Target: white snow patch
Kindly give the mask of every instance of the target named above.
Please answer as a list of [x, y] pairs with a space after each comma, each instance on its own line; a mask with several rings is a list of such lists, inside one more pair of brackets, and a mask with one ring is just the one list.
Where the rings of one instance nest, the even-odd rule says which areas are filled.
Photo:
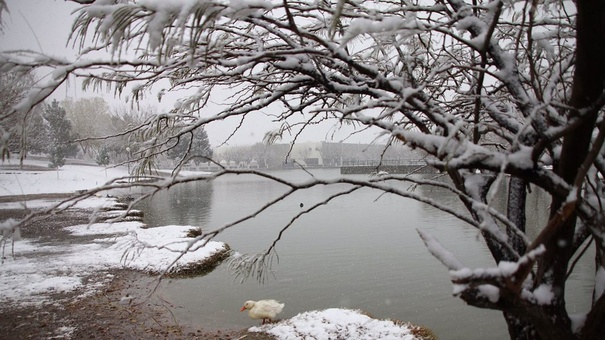
[[261, 15], [263, 11], [271, 10], [273, 6], [270, 1], [258, 0], [230, 0], [227, 4], [228, 6], [221, 14], [232, 19], [236, 19], [250, 17], [255, 17]]
[[[84, 244], [79, 244], [48, 246], [39, 246], [27, 240], [15, 242], [15, 257], [9, 256], [4, 261], [0, 275], [0, 301], [10, 300], [19, 301], [23, 304], [39, 303], [48, 299], [47, 294], [58, 292], [68, 292], [82, 287], [82, 279], [87, 276], [96, 272], [113, 268], [127, 268], [145, 271], [160, 272], [169, 267], [193, 239], [184, 237], [186, 231], [192, 228], [187, 226], [169, 226], [142, 230], [140, 222], [122, 222], [112, 224], [102, 223], [69, 227], [67, 229], [77, 235], [92, 235], [99, 234], [99, 238]], [[174, 265], [178, 267], [200, 262], [224, 248], [224, 242], [210, 242], [202, 248], [185, 254]], [[97, 287], [84, 287], [91, 290]]]
[[57, 339], [62, 338], [66, 339], [70, 339], [72, 335], [73, 332], [75, 331], [76, 327], [75, 327], [62, 326], [55, 330], [55, 332], [59, 334], [51, 338]]
[[39, 277], [40, 281], [31, 281], [23, 285], [19, 288], [33, 293], [40, 293], [50, 291], [70, 291], [77, 288], [82, 284], [80, 278], [71, 276], [63, 276], [47, 277], [40, 275]]
[[[104, 184], [114, 178], [128, 176], [128, 170], [122, 167], [105, 169], [102, 167], [95, 166], [65, 165], [57, 171], [22, 171], [18, 170], [4, 171], [0, 174], [0, 196], [57, 193], [72, 193], [81, 190], [88, 190]], [[26, 164], [42, 166], [47, 167], [48, 162], [36, 161], [28, 161]], [[12, 163], [0, 162], [0, 165], [10, 164]]]
[[455, 270], [460, 269], [464, 267], [460, 261], [448, 250], [443, 247], [434, 237], [427, 233], [418, 229], [417, 231], [427, 247], [429, 251], [434, 256], [442, 262], [447, 268], [451, 270]]
[[[8, 202], [0, 204], [0, 210], [7, 209], [38, 209], [47, 208], [52, 206], [58, 203], [58, 200], [44, 199], [40, 199], [38, 200], [32, 200], [21, 202]], [[114, 198], [106, 197], [92, 196], [80, 201], [76, 202], [71, 208], [84, 209], [95, 209], [103, 207], [109, 207], [115, 204], [116, 200]]]
[[479, 28], [482, 32], [483, 31], [487, 29], [487, 24], [482, 20], [474, 16], [468, 16], [463, 18], [457, 22], [455, 28], [461, 31], [465, 31], [473, 27]]
[[453, 284], [453, 293], [452, 291], [453, 296], [457, 296], [461, 294], [462, 292], [468, 288], [468, 285], [464, 284]]
[[415, 18], [411, 15], [408, 17], [404, 18], [397, 16], [386, 17], [379, 21], [362, 18], [358, 18], [351, 21], [343, 37], [340, 42], [340, 45], [343, 46], [356, 37], [363, 34], [381, 33], [390, 32], [395, 33], [402, 29], [413, 29], [418, 27]]
[[503, 276], [508, 277], [512, 276], [513, 274], [517, 272], [519, 265], [517, 262], [500, 261], [502, 262], [498, 263], [498, 267], [500, 270]]
[[519, 168], [524, 169], [531, 169], [535, 166], [532, 157], [533, 148], [522, 145], [519, 145], [519, 149], [513, 153], [508, 155], [507, 161], [512, 164]]
[[[187, 226], [169, 226], [146, 229], [142, 228], [143, 224], [139, 222], [120, 222], [118, 223], [100, 223], [67, 227], [66, 230], [76, 235], [99, 235], [95, 240], [79, 243], [41, 244], [31, 239], [16, 240], [6, 244], [0, 269], [0, 303], [15, 302], [24, 305], [38, 304], [49, 300], [52, 293], [68, 292], [83, 288], [83, 296], [99, 288], [102, 283], [111, 280], [110, 276], [102, 277], [99, 282], [82, 285], [83, 279], [94, 273], [113, 268], [128, 268], [145, 271], [160, 272], [172, 265], [178, 267], [201, 262], [218, 251], [224, 249], [224, 242], [210, 242], [202, 248], [203, 240], [193, 244], [194, 239], [185, 237], [186, 232], [193, 227]], [[111, 179], [128, 175], [125, 169], [110, 169], [94, 166], [67, 165], [61, 168], [57, 179], [57, 171], [46, 171], [6, 170], [0, 171], [0, 196], [19, 194], [64, 193], [90, 189], [103, 184]], [[56, 200], [37, 200], [17, 203], [2, 203], [0, 209], [45, 208], [57, 204]], [[92, 197], [77, 203], [74, 207], [85, 209], [96, 209], [116, 203], [113, 199], [102, 197]], [[0, 221], [0, 229], [11, 230], [17, 221], [13, 220]], [[26, 164], [46, 166], [45, 162], [26, 160]], [[192, 250], [176, 260], [189, 246]]]
[[[187, 252], [174, 263], [177, 268], [193, 263], [200, 262], [225, 248], [224, 243], [211, 241], [206, 244], [200, 249], [186, 252], [192, 243], [193, 239], [184, 237], [187, 231], [194, 227], [188, 226], [178, 226], [174, 225], [147, 229], [139, 228], [143, 225], [138, 222], [123, 222], [113, 224], [103, 223], [75, 226], [65, 228], [77, 235], [117, 235], [122, 232], [127, 234], [111, 238], [111, 246], [100, 249], [90, 249], [89, 254], [99, 251], [99, 256], [106, 256], [105, 265], [110, 267], [121, 266], [132, 269], [153, 272], [161, 272], [170, 266], [181, 253]], [[108, 242], [106, 238], [100, 238], [94, 242], [101, 243]]]
[[493, 285], [489, 284], [483, 284], [477, 287], [479, 291], [479, 295], [487, 298], [490, 302], [495, 303], [500, 299], [500, 289], [497, 287]]
[[274, 324], [269, 324], [258, 327], [253, 327], [248, 330], [252, 332], [259, 332], [263, 331], [273, 335], [281, 340], [308, 339], [362, 339], [366, 340], [381, 339], [398, 339], [411, 340], [416, 338], [408, 327], [404, 325], [398, 325], [391, 321], [373, 319], [356, 310], [331, 308], [321, 311], [310, 311], [299, 314], [288, 320], [284, 320]]
[[553, 60], [556, 54], [555, 47], [551, 44], [549, 40], [557, 37], [557, 33], [556, 29], [551, 31], [536, 31], [532, 32], [532, 39], [537, 43], [538, 47], [544, 51], [549, 61]]
[[8, 234], [12, 233], [13, 229], [18, 223], [18, 221], [12, 218], [10, 218], [0, 222], [0, 232], [4, 237], [8, 237], [7, 232]]
[[536, 288], [533, 292], [533, 295], [536, 300], [537, 303], [543, 305], [548, 305], [552, 303], [552, 299], [554, 298], [554, 293], [552, 290], [552, 286], [546, 284], [542, 284]]
[[579, 330], [584, 326], [586, 319], [587, 315], [585, 314], [570, 314], [569, 317], [571, 321], [571, 328], [574, 333], [578, 333]]

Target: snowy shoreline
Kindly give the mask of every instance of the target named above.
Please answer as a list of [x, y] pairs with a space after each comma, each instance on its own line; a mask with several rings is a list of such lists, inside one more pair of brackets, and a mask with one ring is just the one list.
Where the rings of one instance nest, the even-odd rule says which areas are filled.
[[[93, 294], [113, 279], [111, 275], [97, 275], [115, 269], [127, 269], [152, 274], [186, 272], [196, 265], [206, 266], [208, 258], [218, 263], [230, 249], [225, 243], [212, 241], [192, 253], [185, 250], [201, 241], [184, 235], [195, 226], [168, 226], [146, 229], [142, 221], [121, 220], [117, 222], [83, 223], [63, 225], [61, 229], [69, 234], [70, 242], [50, 241], [34, 237], [14, 238], [14, 257], [12, 253], [13, 240], [4, 235], [5, 256], [0, 273], [0, 304], [6, 308], [10, 303], [25, 306], [40, 306], [51, 301], [56, 293], [77, 291], [79, 300]], [[47, 208], [57, 203], [57, 199], [39, 198], [48, 195], [62, 196], [99, 186], [111, 179], [127, 175], [125, 169], [70, 165], [63, 167], [58, 175], [55, 171], [17, 170], [3, 171], [0, 164], [0, 202], [2, 197], [12, 197], [11, 202], [0, 203], [0, 230], [9, 231], [16, 219], [4, 219], [3, 212]], [[361, 311], [334, 308], [326, 310], [302, 313], [290, 319], [249, 329], [250, 332], [268, 333], [279, 339], [296, 339], [307, 336], [323, 338], [404, 339], [429, 339], [434, 335], [425, 328], [388, 320], [377, 320], [364, 315]], [[68, 209], [65, 213], [102, 214], [100, 207], [109, 209], [116, 203], [115, 199], [104, 197], [91, 197]], [[83, 283], [88, 277], [100, 277], [100, 281]], [[112, 217], [126, 211], [113, 211]], [[33, 197], [37, 199], [28, 201], [19, 200]]]
[[[8, 162], [0, 162], [0, 227], [3, 255], [0, 274], [0, 305], [4, 311], [13, 308], [42, 308], [49, 304], [56, 304], [57, 296], [77, 295], [71, 299], [80, 300], [98, 293], [114, 279], [113, 271], [125, 269], [149, 275], [187, 273], [209, 270], [229, 254], [229, 248], [224, 242], [210, 242], [194, 252], [184, 251], [193, 244], [194, 239], [185, 235], [194, 226], [169, 226], [147, 229], [135, 212], [126, 212], [126, 206], [119, 204], [114, 197], [91, 197], [60, 213], [29, 221], [15, 234], [11, 235], [12, 227], [30, 213], [47, 209], [76, 193], [94, 188], [116, 178], [128, 175], [126, 168], [108, 168], [86, 165], [66, 165], [58, 171], [49, 171], [43, 161], [28, 160], [23, 170]], [[97, 223], [89, 224], [93, 213]]]
[[[209, 242], [202, 248], [194, 252], [186, 252], [186, 248], [191, 244], [194, 239], [186, 236], [191, 226], [168, 226], [146, 229], [141, 221], [123, 221], [121, 222], [65, 225], [54, 229], [62, 229], [70, 235], [51, 237], [52, 241], [46, 239], [18, 237], [5, 239], [4, 258], [0, 275], [0, 303], [15, 301], [21, 304], [39, 304], [48, 301], [50, 295], [59, 292], [68, 292], [84, 288], [89, 288], [85, 295], [95, 293], [96, 287], [83, 287], [82, 283], [85, 278], [99, 272], [114, 269], [129, 269], [151, 274], [176, 274], [183, 270], [190, 271], [196, 267], [205, 268], [225, 257], [229, 250], [228, 246], [221, 242]], [[65, 216], [72, 214], [93, 214], [93, 209], [84, 209], [76, 207], [60, 213]], [[2, 204], [0, 216], [4, 215], [3, 211], [18, 208], [20, 203]], [[126, 212], [114, 211], [97, 212], [98, 218], [102, 218], [104, 213], [112, 218]], [[7, 229], [16, 219], [8, 219], [0, 223], [0, 228]], [[29, 207], [44, 206], [44, 201], [30, 201]], [[94, 199], [99, 203], [108, 204], [106, 199]]]

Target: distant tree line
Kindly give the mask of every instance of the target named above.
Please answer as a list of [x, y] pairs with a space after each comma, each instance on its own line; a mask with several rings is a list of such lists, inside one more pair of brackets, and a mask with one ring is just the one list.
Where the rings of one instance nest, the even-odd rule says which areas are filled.
[[[132, 108], [126, 105], [111, 107], [102, 97], [67, 99], [60, 101], [54, 100], [48, 104], [40, 105], [26, 115], [13, 115], [0, 123], [0, 133], [8, 139], [8, 143], [0, 143], [0, 149], [3, 159], [10, 154], [20, 154], [22, 158], [29, 154], [46, 154], [49, 158], [49, 167], [58, 169], [65, 164], [65, 159], [73, 157], [84, 159], [93, 160], [100, 165], [118, 164], [127, 162], [148, 148], [150, 137], [140, 134], [129, 134], [124, 132], [146, 124], [147, 120], [155, 114], [156, 109], [152, 106]], [[302, 148], [294, 149], [291, 144], [258, 143], [251, 145], [222, 147], [216, 156], [211, 148], [207, 133], [201, 126], [177, 137], [168, 135], [165, 150], [158, 156], [167, 158], [174, 163], [184, 162], [198, 164], [211, 161], [212, 156], [217, 163], [223, 160], [237, 164], [257, 161], [260, 168], [278, 168], [293, 166], [295, 162], [307, 164], [312, 157], [321, 157], [323, 166], [339, 166], [345, 162], [369, 160], [410, 158], [409, 150], [383, 145], [364, 144], [340, 142], [322, 142], [315, 152]], [[31, 73], [23, 74], [14, 71], [0, 73], [0, 112], [9, 112], [11, 107], [23, 100], [27, 89], [35, 85], [36, 79]]]
[[[23, 160], [27, 154], [37, 154], [48, 155], [50, 168], [59, 168], [65, 164], [65, 159], [73, 157], [92, 160], [103, 166], [128, 162], [131, 156], [144, 151], [151, 136], [126, 134], [129, 130], [145, 124], [147, 119], [156, 112], [152, 106], [132, 108], [125, 105], [112, 107], [101, 97], [74, 99], [70, 98], [60, 101], [55, 100], [38, 106], [27, 114], [4, 116], [15, 105], [25, 98], [26, 91], [35, 85], [36, 79], [31, 73], [12, 72], [0, 72], [0, 136], [3, 140], [0, 144], [0, 152], [3, 160], [11, 154], [19, 154]], [[201, 127], [179, 138], [172, 138], [163, 154], [167, 158], [175, 160], [184, 160], [193, 159], [197, 164], [212, 156], [212, 152], [206, 131]]]

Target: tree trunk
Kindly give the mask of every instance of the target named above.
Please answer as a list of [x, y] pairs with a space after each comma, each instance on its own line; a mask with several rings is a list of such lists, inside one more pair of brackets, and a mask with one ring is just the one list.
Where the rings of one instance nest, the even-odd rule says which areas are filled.
[[509, 335], [511, 340], [517, 340], [536, 339], [536, 335], [535, 328], [526, 318], [522, 318], [507, 312], [503, 312], [503, 315], [507, 324]]
[[[605, 78], [605, 1], [577, 0], [576, 39], [576, 53], [575, 68], [570, 106], [577, 109], [590, 109], [584, 112], [581, 117], [582, 121], [575, 130], [564, 137], [560, 159], [556, 172], [568, 183], [573, 184], [580, 168], [589, 152], [593, 132], [600, 106], [596, 104], [603, 93]], [[574, 213], [567, 221], [555, 232], [553, 237], [545, 240], [544, 245], [548, 249], [538, 264], [536, 285], [543, 283], [552, 285], [555, 296], [551, 318], [570, 326], [570, 322], [565, 309], [565, 291], [566, 277], [569, 261], [573, 253], [573, 240], [576, 224], [576, 217]], [[551, 216], [555, 215], [568, 198], [553, 196], [553, 202], [551, 208]], [[579, 117], [579, 112], [571, 111], [568, 115]], [[567, 337], [564, 333], [560, 337]]]
[[[520, 231], [525, 232], [526, 222], [525, 209], [527, 193], [526, 189], [527, 183], [523, 180], [516, 177], [512, 177], [509, 182], [507, 202], [507, 217]], [[522, 318], [511, 313], [503, 312], [503, 315], [507, 324], [509, 335], [511, 339], [519, 340], [535, 338], [535, 328], [526, 318]], [[524, 254], [526, 250], [526, 246], [522, 239], [515, 233], [507, 229], [507, 234], [511, 240], [512, 246], [520, 254]]]
[[[570, 104], [573, 108], [586, 110], [584, 112], [574, 111], [569, 112], [570, 117], [581, 117], [582, 121], [575, 130], [564, 137], [560, 158], [555, 171], [569, 184], [575, 183], [576, 177], [590, 150], [592, 137], [600, 105], [596, 105], [602, 96], [605, 82], [605, 1], [577, 0], [576, 56], [574, 78]], [[555, 297], [552, 304], [543, 308], [539, 315], [526, 317], [512, 313], [503, 312], [511, 339], [544, 338], [574, 339], [579, 337], [572, 332], [571, 325], [565, 306], [565, 293], [568, 265], [573, 253], [573, 239], [576, 227], [577, 216], [573, 213], [551, 237], [544, 240], [544, 245], [547, 250], [543, 257], [539, 260], [535, 286], [545, 283], [552, 286]], [[605, 332], [605, 297], [601, 296], [588, 316], [582, 334], [584, 339], [597, 339]], [[519, 227], [524, 228], [523, 216], [515, 215], [515, 211], [524, 211], [522, 206], [521, 183], [512, 179], [509, 187], [508, 218]], [[552, 196], [551, 217], [556, 215], [568, 197]], [[513, 237], [513, 245], [516, 250], [522, 250]]]
[[[570, 105], [575, 108], [580, 109], [587, 108], [595, 104], [603, 92], [605, 77], [605, 4], [601, 1], [580, 0], [576, 2], [578, 11], [577, 18], [576, 58], [574, 80]], [[592, 133], [600, 107], [593, 107], [584, 114], [578, 128], [564, 137], [560, 160], [556, 172], [567, 182], [572, 184], [589, 151]], [[575, 215], [568, 219], [564, 227], [552, 238], [545, 245], [548, 251], [546, 255], [540, 262], [538, 271], [539, 276], [546, 275], [545, 280], [564, 290], [566, 277], [567, 265], [572, 252], [573, 235], [575, 231], [576, 219]], [[554, 216], [567, 198], [554, 196], [550, 216]], [[578, 116], [578, 112], [570, 112], [570, 115]]]
[[[525, 209], [527, 194], [526, 187], [528, 186], [526, 181], [517, 177], [512, 177], [509, 182], [507, 206], [507, 217], [520, 231], [525, 232], [526, 226], [526, 213]], [[520, 254], [524, 254], [526, 250], [525, 244], [519, 236], [511, 230], [507, 230], [507, 235], [511, 240], [513, 248]]]

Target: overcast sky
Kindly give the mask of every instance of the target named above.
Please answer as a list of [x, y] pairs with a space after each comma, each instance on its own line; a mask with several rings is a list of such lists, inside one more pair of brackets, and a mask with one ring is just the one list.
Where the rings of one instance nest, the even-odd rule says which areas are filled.
[[[9, 50], [28, 49], [42, 52], [46, 54], [67, 57], [72, 60], [77, 54], [66, 44], [75, 16], [71, 13], [78, 9], [79, 5], [70, 1], [58, 0], [6, 0], [10, 13], [3, 14], [4, 26], [4, 34], [0, 35], [0, 50]], [[272, 123], [270, 119], [259, 113], [246, 119], [244, 126], [229, 142], [230, 145], [250, 144], [262, 141], [265, 132], [278, 128], [279, 124]], [[118, 105], [125, 102], [124, 98], [117, 99], [106, 93], [97, 93], [83, 92], [78, 84], [71, 80], [69, 88], [65, 86], [50, 97], [61, 101], [67, 97], [77, 98], [95, 96], [100, 96], [107, 100], [111, 105]], [[213, 146], [217, 146], [228, 137], [236, 125], [235, 121], [214, 124], [206, 128]], [[315, 128], [308, 131], [301, 136], [300, 141], [318, 141], [327, 140], [338, 142], [348, 135], [348, 133], [338, 133], [334, 139], [330, 139], [332, 134], [329, 126]], [[161, 104], [150, 98], [151, 104], [156, 106], [161, 110], [167, 110], [171, 108], [176, 98], [164, 98]], [[372, 135], [365, 133], [346, 140], [348, 142], [371, 142]], [[283, 142], [290, 142], [291, 138], [286, 138]]]

